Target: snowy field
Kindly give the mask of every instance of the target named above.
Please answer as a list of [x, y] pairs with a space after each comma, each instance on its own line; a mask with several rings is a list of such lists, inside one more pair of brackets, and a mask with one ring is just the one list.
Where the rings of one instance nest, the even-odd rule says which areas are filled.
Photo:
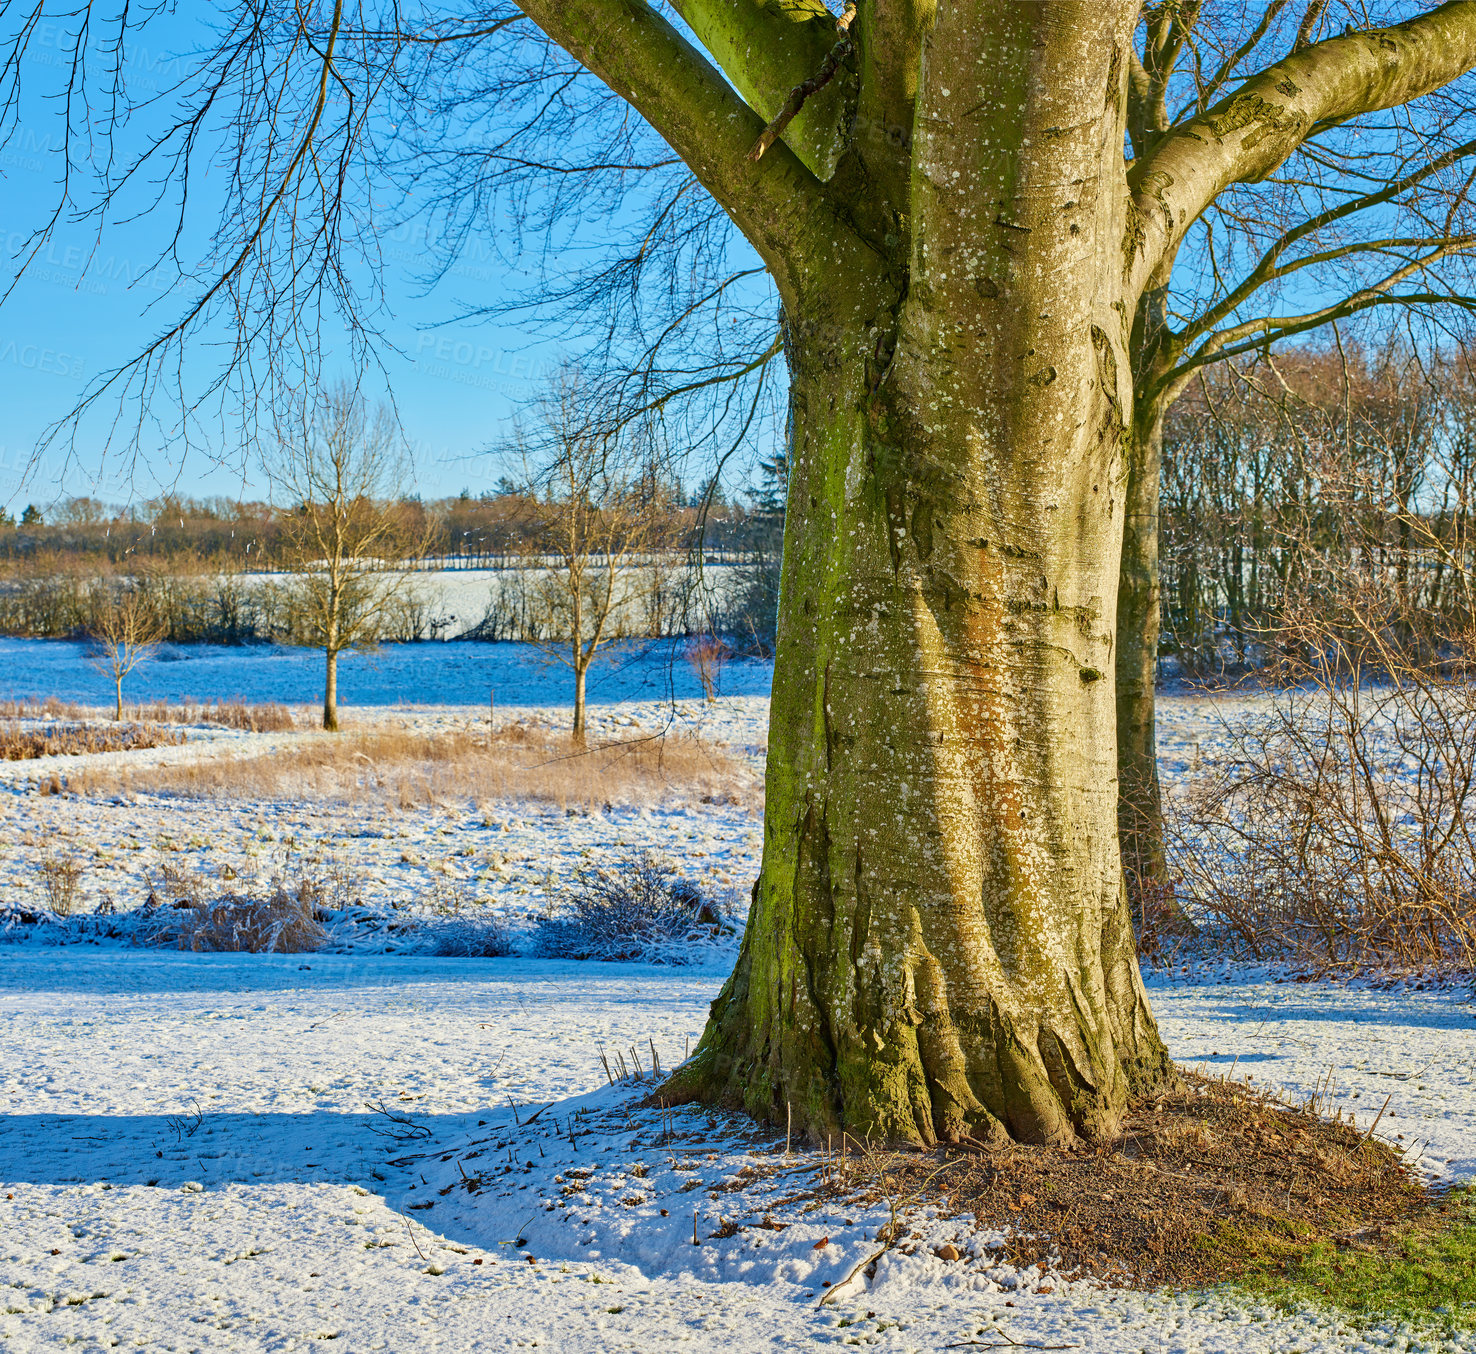
[[[679, 1116], [680, 1146], [641, 1133], [604, 1082], [595, 1047], [656, 1046], [671, 1062], [697, 1033], [722, 972], [604, 965], [329, 956], [214, 956], [27, 947], [0, 952], [0, 1176], [6, 1196], [0, 1251], [3, 1349], [274, 1351], [332, 1345], [347, 1350], [763, 1350], [855, 1343], [883, 1350], [939, 1350], [967, 1340], [1101, 1351], [1318, 1351], [1437, 1347], [1391, 1329], [1362, 1334], [1311, 1312], [1289, 1317], [1227, 1294], [1141, 1295], [1015, 1271], [978, 1244], [963, 1262], [890, 1254], [873, 1280], [818, 1308], [822, 1277], [838, 1282], [867, 1249], [881, 1215], [775, 1211], [787, 1230], [711, 1237], [733, 1196], [709, 1192], [747, 1159], [733, 1135], [691, 1111]], [[1442, 994], [1396, 996], [1248, 978], [1153, 987], [1170, 1049], [1189, 1062], [1254, 1067], [1256, 1079], [1304, 1095], [1332, 1069], [1339, 1099], [1365, 1121], [1392, 1090], [1389, 1127], [1434, 1169], [1467, 1179], [1476, 1171], [1476, 1064], [1471, 1009]], [[926, 1237], [970, 1240], [958, 1224], [921, 1222]], [[473, 1196], [457, 1182], [493, 1167], [494, 1187]], [[579, 1178], [589, 1179], [570, 1209], [553, 1206]], [[703, 1245], [689, 1244], [695, 1211]], [[412, 1122], [399, 1127], [371, 1103]]]
[[[567, 667], [529, 645], [449, 641], [388, 645], [369, 653], [346, 652], [339, 659], [339, 698], [344, 707], [383, 707], [403, 704], [472, 706], [483, 710], [494, 693], [498, 705], [538, 706], [571, 702], [571, 679]], [[279, 646], [166, 645], [126, 679], [125, 698], [128, 702], [234, 700], [310, 705], [322, 701], [323, 659], [319, 651]], [[0, 638], [0, 699], [54, 698], [103, 705], [111, 700], [110, 683], [85, 662], [86, 646], [72, 641]], [[588, 698], [592, 706], [608, 706], [633, 701], [696, 700], [702, 695], [696, 676], [682, 659], [680, 640], [612, 645], [600, 654], [590, 674]], [[768, 663], [738, 660], [725, 665], [720, 676], [723, 695], [768, 696], [771, 668]]]
[[[196, 955], [104, 945], [0, 944], [0, 1350], [271, 1351], [325, 1347], [350, 1350], [763, 1350], [834, 1344], [898, 1350], [1017, 1346], [1149, 1354], [1476, 1347], [1476, 1335], [1440, 1343], [1392, 1326], [1361, 1332], [1318, 1312], [1287, 1315], [1228, 1292], [1142, 1295], [1015, 1269], [955, 1220], [915, 1218], [928, 1243], [958, 1242], [962, 1261], [889, 1252], [871, 1282], [846, 1276], [872, 1252], [881, 1214], [796, 1202], [816, 1163], [799, 1152], [759, 1189], [736, 1195], [719, 1187], [756, 1160], [742, 1127], [691, 1109], [666, 1119], [636, 1106], [642, 1087], [607, 1087], [598, 1050], [656, 1050], [669, 1067], [697, 1037], [731, 959], [731, 945], [692, 967], [429, 958], [422, 954]], [[514, 930], [537, 915], [550, 884], [583, 860], [624, 843], [665, 853], [706, 890], [741, 900], [755, 872], [762, 833], [756, 806], [669, 800], [575, 815], [530, 802], [366, 810], [364, 804], [35, 793], [38, 781], [79, 761], [233, 757], [322, 735], [202, 733], [183, 748], [0, 765], [0, 905], [34, 906], [45, 854], [85, 853], [87, 902], [137, 906], [148, 874], [167, 863], [204, 872], [346, 861], [378, 902], [413, 901], [448, 881], [462, 884]], [[1476, 1007], [1455, 992], [1391, 992], [1278, 980], [1275, 974], [1223, 968], [1152, 975], [1152, 998], [1174, 1056], [1304, 1098], [1332, 1074], [1332, 1101], [1366, 1127], [1389, 1097], [1379, 1131], [1436, 1181], [1476, 1181]], [[499, 719], [564, 719], [562, 676], [515, 646], [421, 645], [366, 659], [344, 691], [351, 727], [452, 728], [485, 720], [482, 687], [497, 689]], [[769, 673], [761, 663], [729, 667], [722, 700], [704, 706], [686, 667], [664, 652], [624, 653], [591, 683], [596, 734], [694, 729], [752, 765], [763, 755]], [[311, 701], [317, 669], [310, 654], [200, 649], [139, 671], [135, 696]], [[100, 699], [69, 646], [0, 641], [0, 695]], [[1224, 733], [1210, 701], [1169, 695], [1162, 707], [1164, 769], [1171, 774], [1212, 755]], [[737, 1209], [769, 1210], [785, 1229], [716, 1235]]]

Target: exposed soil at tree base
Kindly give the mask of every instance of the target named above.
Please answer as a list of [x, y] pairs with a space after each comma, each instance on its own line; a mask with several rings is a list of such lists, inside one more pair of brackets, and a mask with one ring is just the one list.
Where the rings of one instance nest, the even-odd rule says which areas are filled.
[[[1350, 1250], [1375, 1251], [1394, 1244], [1401, 1229], [1441, 1202], [1414, 1179], [1393, 1149], [1342, 1120], [1321, 1117], [1312, 1106], [1290, 1107], [1236, 1083], [1185, 1076], [1181, 1088], [1134, 1106], [1116, 1143], [1067, 1149], [1013, 1144], [995, 1149], [945, 1147], [926, 1152], [871, 1150], [848, 1139], [844, 1156], [836, 1150], [825, 1189], [859, 1201], [905, 1203], [898, 1216], [927, 1205], [1007, 1233], [1006, 1258], [1018, 1265], [1041, 1264], [1072, 1277], [1090, 1275], [1114, 1284], [1139, 1288], [1204, 1286], [1231, 1279], [1267, 1259], [1325, 1243]], [[881, 1237], [905, 1252], [916, 1243], [902, 1221], [899, 1238]]]

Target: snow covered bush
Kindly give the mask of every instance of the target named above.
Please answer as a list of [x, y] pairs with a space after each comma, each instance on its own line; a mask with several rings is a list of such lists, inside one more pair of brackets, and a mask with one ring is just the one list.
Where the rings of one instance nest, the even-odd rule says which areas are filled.
[[140, 918], [136, 934], [146, 944], [209, 952], [250, 952], [254, 954], [307, 954], [328, 944], [328, 930], [316, 916], [316, 892], [305, 882], [293, 890], [280, 883], [266, 896], [233, 895], [155, 910], [154, 917]]
[[516, 949], [506, 928], [493, 917], [458, 917], [430, 924], [428, 928], [430, 939], [430, 952], [437, 957], [468, 958], [508, 957], [516, 953]]
[[536, 932], [535, 952], [543, 957], [615, 961], [622, 960], [674, 963], [693, 962], [695, 948], [713, 942], [724, 930], [722, 911], [670, 865], [647, 851], [629, 852], [610, 864], [584, 864], [551, 899]]
[[507, 957], [517, 952], [506, 928], [488, 912], [485, 901], [474, 896], [463, 884], [443, 880], [436, 883], [425, 902], [433, 917], [425, 925], [430, 953], [440, 957], [473, 958]]
[[131, 934], [137, 944], [201, 952], [300, 953], [319, 950], [331, 939], [321, 911], [324, 890], [319, 882], [305, 877], [291, 886], [278, 878], [264, 894], [230, 893], [214, 898], [206, 897], [203, 879], [172, 876], [165, 880], [165, 899], [160, 898], [158, 890], [151, 891], [149, 902], [132, 917]]

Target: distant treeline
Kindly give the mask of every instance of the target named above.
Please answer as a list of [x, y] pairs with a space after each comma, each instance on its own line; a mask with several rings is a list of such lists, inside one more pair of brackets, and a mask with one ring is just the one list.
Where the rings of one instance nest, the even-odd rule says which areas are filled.
[[[188, 572], [156, 567], [127, 574], [129, 586], [142, 593], [152, 613], [163, 622], [166, 640], [176, 643], [242, 644], [260, 642], [310, 644], [314, 642], [292, 578], [243, 578], [239, 572], [216, 572], [192, 567]], [[100, 606], [117, 582], [109, 572], [86, 571], [75, 559], [33, 575], [14, 573], [0, 581], [0, 633], [31, 638], [78, 638], [91, 631]], [[421, 596], [406, 596], [390, 608], [381, 638], [388, 641], [440, 638], [431, 608]]]
[[[125, 586], [143, 591], [171, 643], [312, 643], [296, 579], [279, 570], [286, 550], [281, 511], [267, 504], [166, 497], [125, 511], [82, 497], [0, 518], [0, 634], [61, 639], [86, 635], [108, 591]], [[717, 630], [732, 635], [743, 649], [765, 651], [772, 645], [782, 513], [771, 494], [754, 507], [722, 500], [673, 503], [666, 540], [673, 544], [650, 564], [653, 585], [643, 593], [641, 613], [624, 621], [630, 632], [655, 637]], [[403, 500], [400, 508], [418, 520], [411, 534], [429, 543], [421, 558], [403, 563], [426, 572], [479, 568], [505, 571], [475, 614], [448, 618], [435, 584], [412, 585], [388, 607], [379, 638], [390, 643], [444, 638], [547, 640], [549, 623], [516, 577], [543, 566], [543, 546], [529, 500], [514, 488], [432, 502]], [[719, 593], [703, 583], [701, 571], [709, 565], [738, 565], [737, 582]]]
[[[166, 496], [135, 507], [117, 508], [88, 497], [71, 498], [47, 507], [27, 505], [18, 518], [0, 511], [0, 577], [32, 576], [66, 567], [66, 561], [85, 561], [99, 572], [132, 572], [149, 563], [176, 569], [185, 561], [222, 570], [270, 571], [280, 565], [282, 510], [265, 503]], [[424, 502], [416, 498], [400, 500], [417, 538], [427, 540], [428, 561], [438, 567], [515, 567], [520, 558], [537, 549], [537, 514], [530, 511], [528, 498], [513, 486], [495, 492]], [[746, 555], [761, 547], [769, 532], [766, 512], [718, 496], [704, 507], [700, 500], [675, 503], [671, 536], [686, 550], [700, 547], [720, 560]]]
[[[1171, 409], [1165, 434], [1160, 522], [1161, 653], [1196, 674], [1254, 669], [1274, 657], [1288, 609], [1316, 596], [1335, 607], [1349, 587], [1395, 585], [1404, 615], [1422, 615], [1437, 631], [1461, 627], [1476, 609], [1470, 582], [1476, 562], [1476, 353], [1460, 349], [1431, 358], [1398, 341], [1364, 347], [1344, 341], [1328, 347], [1294, 349], [1209, 369]], [[86, 630], [95, 579], [128, 576], [150, 589], [175, 641], [297, 642], [302, 634], [291, 583], [240, 577], [274, 570], [281, 534], [281, 513], [266, 504], [170, 497], [124, 512], [83, 497], [0, 521], [0, 633], [66, 637]], [[636, 634], [723, 633], [746, 650], [768, 650], [773, 640], [787, 467], [782, 456], [766, 464], [764, 485], [749, 503], [669, 497], [672, 520], [642, 615], [625, 619]], [[426, 569], [492, 568], [510, 571], [506, 583], [489, 589], [485, 613], [448, 624], [423, 591], [413, 590], [388, 619], [385, 639], [546, 639], [547, 620], [512, 576], [539, 568], [542, 547], [528, 496], [506, 482], [495, 493], [402, 504], [425, 527]], [[700, 563], [738, 565], [730, 583], [717, 593], [693, 579]]]
[[1289, 612], [1309, 604], [1335, 610], [1350, 603], [1350, 592], [1390, 594], [1401, 617], [1415, 618], [1434, 635], [1456, 633], [1473, 620], [1471, 585], [1476, 559], [1476, 353], [1458, 351], [1431, 359], [1398, 342], [1362, 348], [1347, 344], [1285, 352], [1242, 366], [1227, 364], [1189, 389], [1170, 413], [1164, 444], [1160, 528], [1162, 646], [1187, 671], [1202, 673], [1256, 669], [1275, 658], [1282, 633], [1299, 629]]

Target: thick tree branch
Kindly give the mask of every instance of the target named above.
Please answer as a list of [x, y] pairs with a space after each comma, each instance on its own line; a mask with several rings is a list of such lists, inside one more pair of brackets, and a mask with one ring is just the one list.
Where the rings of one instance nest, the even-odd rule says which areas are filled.
[[933, 23], [937, 0], [867, 0], [851, 30], [856, 45], [859, 70], [854, 140], [867, 182], [864, 192], [880, 210], [880, 215], [906, 212], [910, 180], [914, 112], [924, 35]]
[[1183, 0], [1178, 4], [1162, 3], [1145, 11], [1144, 49], [1141, 59], [1134, 54], [1129, 77], [1129, 128], [1136, 154], [1142, 155], [1170, 125], [1167, 107], [1168, 90], [1179, 58], [1190, 39], [1199, 18], [1200, 0]]
[[783, 142], [755, 166], [746, 156], [765, 124], [718, 72], [675, 28], [642, 0], [522, 0], [523, 11], [554, 41], [629, 102], [682, 158], [763, 257], [786, 302], [793, 302], [822, 271], [874, 268], [869, 251], [835, 213], [819, 181]]
[[1125, 263], [1129, 279], [1142, 286], [1160, 256], [1180, 240], [1196, 218], [1232, 183], [1258, 181], [1274, 171], [1314, 130], [1362, 114], [1406, 103], [1444, 86], [1476, 66], [1476, 0], [1453, 0], [1397, 27], [1348, 34], [1304, 48], [1247, 80], [1234, 94], [1166, 134], [1154, 150], [1134, 162], [1129, 179], [1134, 216]]
[[1210, 331], [1232, 314], [1262, 286], [1318, 262], [1330, 261], [1359, 250], [1411, 246], [1428, 247], [1438, 244], [1439, 240], [1422, 238], [1393, 238], [1324, 250], [1286, 262], [1282, 261], [1288, 250], [1310, 235], [1364, 210], [1390, 202], [1436, 173], [1476, 153], [1476, 141], [1469, 141], [1447, 151], [1377, 191], [1350, 200], [1310, 217], [1285, 232], [1267, 249], [1251, 272], [1220, 301], [1184, 330], [1182, 338], [1191, 340]]
[[[754, 0], [673, 0], [675, 8], [722, 71], [762, 119], [774, 119], [792, 91], [814, 76], [837, 41], [836, 19], [820, 0], [779, 0], [762, 4]], [[848, 105], [855, 89], [835, 87], [810, 99], [785, 132], [785, 141], [807, 167], [823, 179], [828, 178], [842, 146]]]
[[1293, 51], [1299, 51], [1311, 45], [1315, 33], [1327, 4], [1327, 0], [1309, 0], [1294, 43]]
[[785, 100], [784, 104], [765, 128], [749, 154], [750, 160], [758, 161], [768, 149], [791, 125], [810, 99], [821, 92], [835, 77], [845, 59], [854, 49], [848, 31], [856, 15], [856, 5], [849, 2], [836, 26], [839, 36], [817, 70], [793, 89]]

